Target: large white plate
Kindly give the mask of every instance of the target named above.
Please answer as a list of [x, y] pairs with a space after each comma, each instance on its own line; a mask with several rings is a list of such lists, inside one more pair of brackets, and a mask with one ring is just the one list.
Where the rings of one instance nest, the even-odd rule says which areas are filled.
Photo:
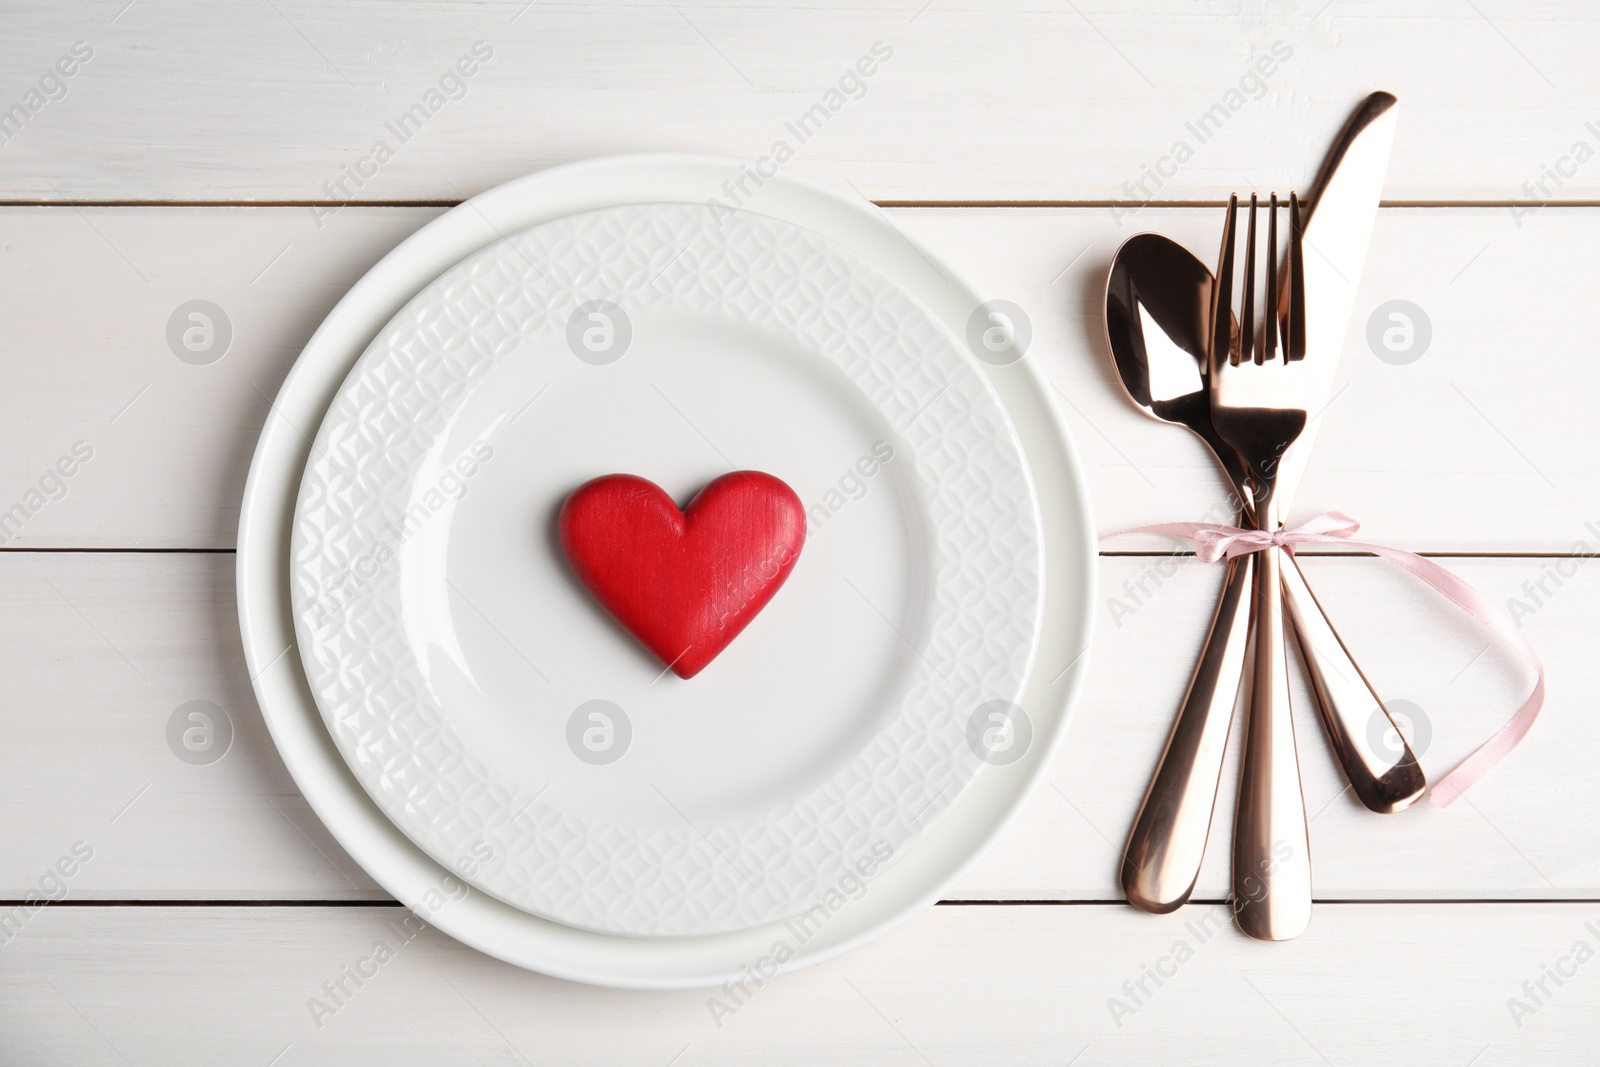
[[[752, 211], [719, 216], [698, 205], [641, 203], [575, 214], [500, 240], [442, 275], [386, 326], [351, 372], [318, 432], [296, 506], [292, 587], [302, 662], [328, 727], [358, 779], [400, 829], [447, 867], [476, 854], [468, 882], [527, 911], [588, 929], [646, 937], [718, 933], [779, 921], [810, 909], [878, 853], [902, 855], [1018, 737], [1008, 709], [1020, 698], [1036, 642], [1043, 563], [1034, 491], [1008, 416], [965, 343], [883, 272], [815, 232]], [[685, 681], [641, 654], [571, 581], [551, 529], [564, 497], [589, 478], [621, 470], [690, 494], [711, 478], [739, 468], [778, 474], [806, 503], [810, 536], [778, 598], [704, 671]]]
[[[483, 893], [465, 891], [456, 876], [426, 855], [386, 818], [350, 773], [322, 723], [296, 655], [289, 596], [291, 508], [311, 448], [297, 426], [318, 426], [357, 357], [404, 304], [451, 266], [506, 235], [545, 221], [605, 206], [649, 202], [703, 203], [744, 174], [740, 160], [654, 154], [606, 159], [554, 169], [494, 189], [446, 214], [403, 243], [355, 286], [314, 336], [275, 401], [253, 463], [242, 510], [238, 562], [239, 599], [245, 651], [265, 719], [301, 790], [348, 852], [394, 895], [450, 934], [491, 955], [546, 973], [599, 984], [662, 988], [715, 984], [754, 967], [762, 976], [824, 960], [883, 933], [937, 899], [1007, 824], [1043, 775], [1064, 733], [1069, 707], [1081, 684], [1092, 620], [1094, 544], [1083, 480], [1057, 412], [1030, 360], [984, 368], [1015, 426], [1038, 491], [1045, 557], [1044, 606], [1035, 661], [1020, 703], [1031, 721], [1031, 743], [1018, 759], [983, 774], [932, 833], [886, 868], [868, 867], [861, 884], [846, 883], [803, 923], [779, 923], [730, 934], [644, 939], [594, 933], [536, 917]], [[974, 288], [869, 204], [816, 182], [786, 174], [768, 179], [747, 208], [812, 229], [848, 247], [913, 293], [960, 335], [983, 303]]]

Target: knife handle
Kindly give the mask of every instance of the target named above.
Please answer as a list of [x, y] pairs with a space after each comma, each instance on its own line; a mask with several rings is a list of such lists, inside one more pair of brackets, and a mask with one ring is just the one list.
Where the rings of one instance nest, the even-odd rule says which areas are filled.
[[[1427, 782], [1414, 753], [1398, 729], [1380, 697], [1352, 657], [1305, 578], [1297, 560], [1285, 551], [1282, 570], [1282, 593], [1295, 630], [1319, 714], [1335, 754], [1357, 797], [1372, 811], [1391, 814], [1409, 806], [1425, 793]], [[1375, 735], [1387, 739], [1390, 729], [1399, 740], [1399, 752], [1378, 749], [1371, 739]]]
[[1130, 903], [1146, 912], [1167, 913], [1188, 901], [1198, 878], [1218, 792], [1220, 776], [1245, 664], [1250, 618], [1247, 592], [1251, 587], [1255, 555], [1228, 561], [1218, 605], [1180, 709], [1131, 831], [1121, 870], [1121, 885]]
[[1281, 594], [1282, 552], [1275, 549], [1257, 553], [1252, 595], [1251, 621], [1254, 634], [1254, 661], [1233, 844], [1233, 907], [1237, 925], [1245, 934], [1260, 940], [1284, 940], [1299, 936], [1309, 924], [1313, 905], [1307, 818], [1298, 765], [1287, 672], [1287, 638]]

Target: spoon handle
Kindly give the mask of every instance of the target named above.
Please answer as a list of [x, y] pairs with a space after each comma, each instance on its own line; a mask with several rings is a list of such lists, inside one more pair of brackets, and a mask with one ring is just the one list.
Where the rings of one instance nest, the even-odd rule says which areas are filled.
[[1122, 864], [1121, 884], [1129, 903], [1147, 912], [1167, 913], [1188, 901], [1198, 878], [1217, 795], [1222, 766], [1245, 663], [1250, 617], [1247, 591], [1251, 588], [1256, 556], [1246, 556], [1227, 562], [1221, 596], [1187, 691], [1129, 837]]
[[1285, 554], [1282, 576], [1283, 595], [1310, 680], [1315, 703], [1336, 756], [1357, 797], [1372, 811], [1391, 814], [1412, 805], [1426, 791], [1426, 780], [1414, 754], [1384, 704], [1343, 643], [1292, 555]]

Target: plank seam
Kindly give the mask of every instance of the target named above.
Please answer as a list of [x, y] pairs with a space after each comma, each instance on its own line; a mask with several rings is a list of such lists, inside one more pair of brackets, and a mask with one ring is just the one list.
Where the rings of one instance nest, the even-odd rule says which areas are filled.
[[[371, 907], [404, 908], [403, 903], [393, 900], [235, 900], [219, 899], [197, 900], [171, 899], [149, 900], [78, 900], [46, 902], [44, 907], [59, 908], [345, 908]], [[1448, 905], [1600, 905], [1600, 897], [1541, 897], [1535, 898], [1500, 897], [1496, 898], [1313, 898], [1317, 906], [1368, 905], [1423, 906]], [[978, 900], [940, 900], [936, 907], [1102, 907], [1128, 908], [1127, 901], [1104, 899], [1083, 900], [1065, 899], [982, 899]], [[0, 899], [0, 909], [38, 905], [38, 900]], [[1230, 901], [1220, 898], [1190, 899], [1188, 905], [1201, 906], [1226, 905]]]
[[[130, 554], [201, 555], [236, 555], [235, 548], [136, 547], [0, 546], [0, 556], [7, 554], [89, 554], [112, 555]], [[1423, 551], [1414, 553], [1425, 558], [1474, 560], [1503, 559], [1591, 559], [1593, 554], [1565, 552], [1476, 552]], [[1194, 551], [1124, 550], [1102, 550], [1097, 553], [1100, 558], [1149, 558], [1194, 557]], [[1298, 558], [1378, 558], [1374, 553], [1359, 551], [1312, 551], [1302, 550], [1295, 553]]]
[[[350, 207], [385, 208], [452, 208], [465, 202], [459, 199], [383, 200], [294, 200], [270, 199], [192, 200], [128, 199], [0, 199], [0, 207], [87, 208], [136, 207], [163, 208], [315, 208], [335, 211]], [[1172, 209], [1221, 208], [1228, 202], [1218, 199], [1152, 201], [1019, 199], [1015, 200], [989, 200], [889, 199], [870, 201], [879, 208], [941, 208], [960, 209], [1003, 208], [1045, 209], [1119, 209], [1140, 211]], [[1505, 200], [1387, 200], [1379, 202], [1382, 209], [1429, 209], [1468, 208], [1494, 210], [1529, 207], [1526, 201]], [[1550, 200], [1539, 205], [1540, 209], [1585, 208], [1600, 207], [1600, 199]]]

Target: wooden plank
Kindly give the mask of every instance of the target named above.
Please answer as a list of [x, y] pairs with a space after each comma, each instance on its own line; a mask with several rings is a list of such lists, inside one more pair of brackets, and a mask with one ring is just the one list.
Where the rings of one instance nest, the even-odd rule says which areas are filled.
[[[595, 990], [521, 971], [466, 948], [430, 928], [401, 937], [394, 926], [409, 913], [397, 908], [46, 908], [0, 951], [0, 1053], [8, 1064], [260, 1064], [523, 1063], [680, 1065], [1036, 1063], [1119, 1064], [1305, 1064], [1400, 1062], [1442, 1067], [1591, 1063], [1600, 993], [1594, 974], [1600, 907], [1586, 905], [1343, 905], [1322, 908], [1305, 937], [1278, 946], [1249, 941], [1228, 928], [1225, 907], [1199, 905], [1159, 918], [1121, 907], [937, 907], [867, 948], [809, 970], [738, 989], [647, 993]], [[343, 974], [357, 966], [368, 973], [359, 988]], [[343, 980], [348, 994], [330, 997], [323, 985]], [[379, 942], [391, 953], [374, 963]]]
[[[0, 874], [0, 897], [20, 897], [78, 840], [96, 851], [70, 884], [74, 900], [373, 900], [384, 895], [340, 850], [294, 788], [265, 730], [248, 688], [232, 604], [232, 556], [225, 554], [0, 553], [0, 668], [8, 698], [0, 709], [0, 823], [8, 827]], [[1298, 715], [1306, 798], [1312, 814], [1317, 896], [1323, 899], [1571, 898], [1600, 896], [1600, 781], [1591, 772], [1600, 726], [1585, 702], [1600, 684], [1590, 637], [1600, 625], [1600, 565], [1564, 560], [1501, 558], [1450, 561], [1493, 599], [1527, 598], [1524, 582], [1545, 582], [1536, 610], [1523, 620], [1552, 672], [1551, 704], [1527, 744], [1468, 797], [1446, 811], [1425, 805], [1396, 816], [1374, 816], [1349, 798], [1302, 695]], [[1187, 677], [1218, 581], [1217, 571], [1188, 557], [1106, 557], [1102, 562], [1098, 636], [1086, 691], [1050, 779], [988, 856], [950, 895], [975, 900], [1115, 900], [1119, 852]], [[1412, 580], [1375, 559], [1308, 560], [1308, 571], [1381, 691], [1413, 706], [1424, 765], [1437, 775], [1495, 730], [1532, 681], [1474, 626]], [[233, 748], [209, 766], [183, 762], [167, 736], [171, 716], [194, 699], [224, 708], [234, 727]], [[1234, 764], [1230, 762], [1200, 899], [1224, 898]], [[1559, 584], [1544, 576], [1554, 564], [1574, 571]]]
[[[13, 547], [232, 547], [246, 468], [272, 395], [325, 312], [367, 268], [437, 210], [350, 208], [318, 229], [307, 208], [0, 208], [6, 240], [0, 268], [9, 342], [0, 356], [0, 513], [32, 499], [37, 511], [7, 528]], [[1587, 273], [1580, 268], [1600, 240], [1600, 209], [1548, 211], [1516, 229], [1502, 212], [1480, 209], [1384, 210], [1347, 341], [1341, 379], [1298, 503], [1302, 514], [1335, 507], [1364, 519], [1370, 536], [1416, 549], [1476, 552], [1570, 552], [1600, 518], [1600, 430], [1588, 407], [1600, 388], [1600, 363], [1586, 357], [1595, 326]], [[1141, 523], [1224, 514], [1222, 486], [1208, 455], [1188, 434], [1146, 420], [1120, 395], [1102, 339], [1103, 283], [1112, 253], [1135, 228], [1160, 229], [1208, 256], [1219, 224], [1212, 209], [1152, 209], [1120, 223], [1095, 209], [905, 209], [896, 215], [991, 292], [1021, 304], [1035, 325], [1034, 354], [1054, 384], [1089, 475], [1098, 526], [1107, 531]], [[220, 361], [197, 367], [174, 356], [166, 335], [169, 317], [194, 298], [220, 305], [232, 328], [231, 345]], [[1382, 362], [1367, 342], [1368, 321], [1393, 299], [1410, 301], [1427, 317], [1432, 340], [1415, 363]], [[29, 498], [47, 469], [81, 441], [95, 452], [57, 499]], [[1537, 315], [1506, 295], [1525, 291], [1529, 278], [1538, 278]], [[1166, 549], [1160, 540], [1113, 543], [1113, 550]]]
[[[1020, 0], [979, 4], [762, 5], [617, 3], [601, 9], [566, 4], [413, 2], [374, 16], [362, 3], [286, 2], [215, 15], [199, 5], [85, 0], [8, 11], [0, 61], [10, 74], [0, 106], [31, 109], [8, 126], [0, 195], [34, 200], [322, 200], [342, 180], [341, 200], [455, 200], [534, 169], [599, 155], [650, 150], [712, 151], [757, 160], [783, 141], [799, 166], [884, 200], [1215, 200], [1238, 188], [1304, 186], [1332, 136], [1365, 92], [1387, 87], [1406, 104], [1387, 195], [1402, 199], [1507, 201], [1538, 180], [1537, 199], [1595, 198], [1600, 165], [1571, 156], [1576, 141], [1595, 149], [1594, 12], [1577, 0], [1455, 5], [1435, 1], [1311, 3], [1250, 13], [1222, 1], [1130, 7], [1103, 0], [1047, 8]], [[47, 80], [59, 60], [75, 70], [70, 79]], [[450, 81], [461, 59], [472, 76]]]
[[[1584, 357], [1592, 331], [1587, 271], [1551, 269], [1559, 263], [1584, 264], [1600, 231], [1600, 213], [1587, 209], [1544, 214], [1517, 230], [1498, 212], [1466, 209], [1400, 209], [1381, 211], [1349, 327], [1339, 373], [1293, 513], [1303, 518], [1333, 508], [1361, 518], [1365, 537], [1423, 552], [1570, 552], [1581, 537], [1600, 545], [1592, 480], [1600, 471], [1600, 430], [1588, 414], [1588, 398], [1600, 394], [1600, 366]], [[985, 290], [1010, 297], [1034, 318], [1038, 359], [1055, 388], [1089, 475], [1097, 527], [1107, 532], [1139, 524], [1224, 515], [1222, 480], [1205, 448], [1186, 432], [1154, 422], [1135, 410], [1118, 387], [1103, 336], [1104, 283], [1115, 249], [1135, 229], [1166, 233], [1209, 262], [1215, 254], [1222, 213], [1214, 210], [1146, 212], [1122, 227], [1096, 212], [1011, 210], [912, 212], [906, 221], [978, 278]], [[1417, 346], [1398, 355], [1382, 347], [1381, 335], [1396, 300], [1413, 304]], [[1540, 278], [1539, 314], [1530, 316], [1508, 310], [1533, 276]], [[1547, 375], [1527, 373], [1533, 358], [1559, 365], [1559, 387]], [[1368, 337], [1375, 317], [1384, 356], [1414, 360], [1400, 366], [1380, 358]], [[1106, 545], [1111, 550], [1166, 547], [1166, 542], [1127, 540]], [[1420, 345], [1424, 324], [1432, 338]]]

